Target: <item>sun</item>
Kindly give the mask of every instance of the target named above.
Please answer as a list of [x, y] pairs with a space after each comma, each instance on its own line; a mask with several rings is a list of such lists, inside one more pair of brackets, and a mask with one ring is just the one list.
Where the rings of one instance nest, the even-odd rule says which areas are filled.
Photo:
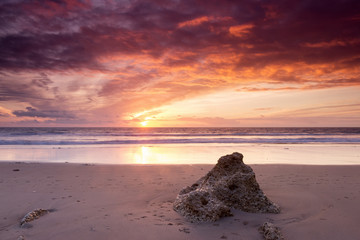
[[144, 121], [140, 123], [142, 127], [146, 127], [148, 123], [147, 121]]

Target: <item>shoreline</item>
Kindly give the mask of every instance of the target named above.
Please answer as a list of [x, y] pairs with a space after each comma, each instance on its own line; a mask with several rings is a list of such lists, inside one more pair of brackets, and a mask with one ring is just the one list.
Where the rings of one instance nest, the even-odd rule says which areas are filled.
[[[214, 166], [210, 164], [178, 165], [127, 165], [44, 163], [24, 163], [0, 162], [0, 215], [0, 239], [17, 239], [20, 235], [27, 239], [120, 239], [256, 239], [262, 239], [257, 229], [264, 221], [269, 221], [280, 227], [285, 239], [354, 239], [360, 235], [360, 230], [357, 225], [360, 220], [358, 204], [360, 197], [360, 165], [349, 166], [262, 164], [248, 164], [253, 168], [261, 188], [270, 200], [280, 205], [282, 210], [280, 214], [256, 214], [234, 211], [234, 216], [225, 218], [213, 223], [196, 224], [187, 222], [172, 209], [172, 203], [181, 189], [193, 183], [208, 172]], [[56, 210], [30, 223], [32, 228], [20, 228], [19, 223], [23, 215], [37, 208]]]
[[216, 164], [219, 157], [234, 152], [241, 152], [244, 156], [244, 161], [248, 164], [298, 164], [321, 165], [360, 165], [360, 144], [172, 144], [138, 145], [127, 145], [122, 145], [55, 145], [0, 145], [0, 162], [43, 162], [105, 164], [157, 164], [161, 165], [166, 164]]

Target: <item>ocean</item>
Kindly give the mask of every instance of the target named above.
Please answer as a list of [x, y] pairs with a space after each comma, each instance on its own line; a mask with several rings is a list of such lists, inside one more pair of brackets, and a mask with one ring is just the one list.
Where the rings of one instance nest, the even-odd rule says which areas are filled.
[[281, 144], [332, 143], [360, 143], [360, 128], [0, 128], [0, 145], [76, 145], [113, 144], [159, 144], [216, 143], [220, 144], [225, 143], [258, 143]]
[[[252, 163], [282, 163], [299, 164], [299, 156], [312, 158], [316, 155], [327, 153], [327, 164], [360, 164], [359, 150], [360, 142], [360, 128], [54, 128], [0, 128], [0, 161], [51, 162], [70, 162], [118, 164], [136, 164], [140, 163], [159, 164], [185, 164], [214, 163], [221, 156], [235, 151], [246, 153]], [[297, 157], [292, 156], [284, 157], [289, 154], [289, 150], [296, 150]], [[313, 160], [307, 163], [319, 164], [318, 161]], [[303, 156], [304, 152], [309, 155]], [[302, 164], [304, 159], [300, 159]]]

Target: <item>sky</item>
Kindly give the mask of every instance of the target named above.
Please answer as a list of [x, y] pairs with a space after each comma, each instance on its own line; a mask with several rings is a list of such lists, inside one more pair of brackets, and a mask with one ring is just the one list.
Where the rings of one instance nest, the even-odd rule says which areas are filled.
[[360, 1], [356, 0], [240, 0], [236, 1], [224, 0], [133, 0], [63, 0], [42, 1], [18, 0], [1, 0], [0, 5], [0, 126], [99, 127], [360, 127]]

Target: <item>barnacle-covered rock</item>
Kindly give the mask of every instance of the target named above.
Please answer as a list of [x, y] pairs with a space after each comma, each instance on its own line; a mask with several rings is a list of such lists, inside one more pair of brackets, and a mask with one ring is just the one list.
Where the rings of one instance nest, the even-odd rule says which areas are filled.
[[255, 175], [251, 167], [243, 163], [243, 155], [239, 153], [232, 153], [234, 154], [224, 156], [220, 158], [214, 168], [206, 175], [198, 180], [196, 183], [181, 190], [176, 199], [173, 206], [174, 210], [190, 221], [200, 222], [215, 221], [224, 216], [231, 216], [231, 208], [233, 208], [248, 212], [259, 213], [280, 213], [280, 207], [270, 201], [262, 191], [259, 186], [256, 180]]

